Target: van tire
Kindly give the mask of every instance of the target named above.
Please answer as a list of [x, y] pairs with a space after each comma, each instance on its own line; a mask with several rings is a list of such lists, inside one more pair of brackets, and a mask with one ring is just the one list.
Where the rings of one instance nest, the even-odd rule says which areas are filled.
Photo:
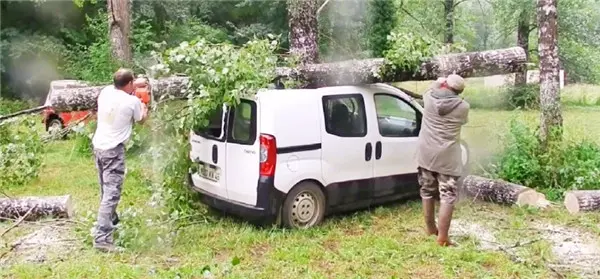
[[319, 225], [322, 221], [325, 215], [325, 210], [326, 201], [324, 193], [319, 186], [313, 182], [306, 181], [300, 183], [293, 187], [291, 191], [287, 195], [282, 207], [282, 222], [285, 227], [293, 229], [307, 229]]

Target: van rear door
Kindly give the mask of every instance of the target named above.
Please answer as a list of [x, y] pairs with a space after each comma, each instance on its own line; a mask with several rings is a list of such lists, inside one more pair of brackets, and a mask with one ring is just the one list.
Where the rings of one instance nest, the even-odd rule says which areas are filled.
[[257, 206], [257, 187], [259, 178], [260, 160], [260, 142], [258, 134], [258, 123], [259, 115], [257, 107], [257, 101], [246, 99], [241, 99], [239, 104], [229, 112], [228, 122], [226, 151], [227, 161], [227, 183], [229, 199], [244, 204], [253, 206]]
[[227, 130], [227, 107], [223, 106], [215, 110], [215, 111], [209, 119], [209, 123], [207, 127], [191, 132], [190, 136], [191, 146], [190, 157], [197, 166], [198, 171], [192, 174], [192, 180], [195, 187], [201, 190], [223, 198], [228, 198], [227, 189], [227, 179], [225, 175], [227, 152], [226, 146]]

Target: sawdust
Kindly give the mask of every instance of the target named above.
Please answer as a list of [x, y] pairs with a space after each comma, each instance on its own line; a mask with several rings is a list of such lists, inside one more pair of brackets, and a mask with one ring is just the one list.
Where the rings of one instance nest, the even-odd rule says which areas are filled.
[[481, 225], [461, 219], [453, 220], [452, 221], [449, 233], [450, 236], [467, 236], [472, 237], [476, 239], [480, 242], [479, 245], [480, 248], [486, 250], [498, 250], [500, 245], [499, 245], [495, 236], [493, 232], [486, 228]]
[[55, 260], [60, 260], [67, 259], [67, 256], [81, 244], [73, 235], [72, 230], [69, 226], [61, 225], [46, 225], [12, 243], [10, 251], [0, 259], [0, 266], [6, 266], [17, 263], [43, 263]]
[[[556, 261], [547, 263], [549, 267], [557, 271], [574, 273], [581, 278], [600, 278], [600, 246], [598, 238], [590, 234], [574, 229], [546, 223], [534, 223], [531, 228], [531, 234], [539, 235], [543, 239], [551, 244], [552, 252]], [[491, 227], [485, 227], [479, 224], [469, 221], [460, 219], [452, 220], [450, 232], [451, 238], [470, 237], [479, 241], [478, 247], [483, 250], [491, 250], [504, 252], [516, 262], [524, 261], [509, 250], [515, 246], [501, 244], [494, 235], [502, 231]]]
[[584, 278], [600, 278], [600, 247], [598, 238], [586, 233], [570, 228], [544, 223], [538, 223], [533, 226], [540, 231], [541, 235], [552, 244], [552, 251], [557, 261], [550, 264], [553, 268], [565, 270], [575, 273]]

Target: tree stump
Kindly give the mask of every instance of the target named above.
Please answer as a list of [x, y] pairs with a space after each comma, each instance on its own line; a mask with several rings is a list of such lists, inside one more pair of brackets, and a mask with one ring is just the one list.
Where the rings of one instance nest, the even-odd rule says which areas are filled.
[[588, 211], [600, 211], [600, 190], [577, 190], [575, 191], [570, 191], [565, 194], [564, 204], [568, 211], [572, 214]]

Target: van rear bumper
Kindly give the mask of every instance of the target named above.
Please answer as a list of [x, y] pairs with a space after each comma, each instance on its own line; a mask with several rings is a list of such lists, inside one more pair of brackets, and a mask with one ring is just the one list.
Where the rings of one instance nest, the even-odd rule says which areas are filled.
[[189, 187], [194, 191], [200, 194], [200, 198], [201, 202], [218, 210], [239, 216], [249, 221], [265, 223], [271, 223], [275, 222], [277, 215], [285, 197], [285, 194], [281, 192], [274, 187], [274, 179], [271, 177], [260, 177], [258, 183], [257, 207], [240, 203], [220, 197], [194, 186], [191, 174], [190, 172], [187, 178]]

